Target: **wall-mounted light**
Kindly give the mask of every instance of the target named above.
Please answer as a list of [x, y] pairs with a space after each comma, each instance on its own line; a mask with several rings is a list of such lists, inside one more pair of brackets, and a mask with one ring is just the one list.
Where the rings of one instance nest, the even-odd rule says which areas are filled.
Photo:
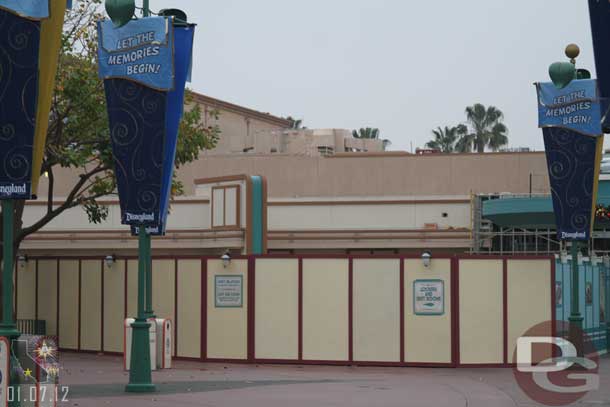
[[562, 250], [560, 253], [560, 262], [563, 264], [567, 264], [568, 262], [568, 254], [566, 250]]
[[107, 255], [104, 260], [107, 268], [110, 269], [112, 269], [116, 261], [116, 259], [115, 255]]
[[229, 250], [225, 251], [221, 257], [222, 263], [224, 268], [226, 268], [230, 265], [231, 261], [231, 258]]
[[431, 258], [432, 256], [430, 252], [428, 251], [424, 251], [421, 256], [423, 265], [425, 268], [429, 268], [431, 263]]
[[21, 269], [25, 269], [29, 260], [27, 255], [20, 255], [17, 257], [18, 267]]

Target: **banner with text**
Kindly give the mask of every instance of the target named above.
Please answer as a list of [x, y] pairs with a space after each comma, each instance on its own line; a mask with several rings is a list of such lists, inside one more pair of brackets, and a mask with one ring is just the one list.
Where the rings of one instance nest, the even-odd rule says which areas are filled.
[[29, 199], [31, 195], [32, 161], [34, 139], [36, 123], [37, 93], [39, 74], [40, 22], [27, 19], [4, 9], [0, 9], [0, 47], [3, 51], [0, 55], [0, 102], [0, 199]]
[[132, 232], [136, 232], [135, 226], [145, 225], [149, 234], [164, 234], [169, 205], [179, 124], [183, 114], [184, 90], [191, 60], [194, 26], [174, 26], [171, 18], [153, 17], [132, 21], [123, 27], [116, 28], [109, 22], [100, 22], [100, 74], [104, 80], [118, 189], [122, 214], [122, 223], [132, 225]]
[[111, 20], [106, 20], [98, 23], [99, 46], [99, 74], [102, 79], [120, 78], [128, 79], [158, 90], [171, 90], [174, 86], [174, 60], [173, 56], [174, 46], [172, 20], [165, 17], [150, 17], [132, 21], [120, 28], [115, 28]]
[[602, 134], [601, 111], [600, 101], [597, 90], [597, 81], [590, 80], [575, 80], [563, 89], [559, 89], [552, 83], [537, 83], [539, 124], [540, 128], [551, 127], [559, 127], [576, 131], [582, 134], [592, 136], [598, 136]]
[[0, 199], [30, 199], [35, 193], [39, 177], [47, 132], [53, 87], [56, 74], [66, 0], [22, 0], [16, 1], [0, 0], [0, 48], [0, 57]]
[[602, 118], [600, 100], [596, 80], [574, 80], [561, 90], [552, 83], [536, 83], [538, 100], [539, 125], [543, 130], [545, 149], [556, 225], [559, 239], [578, 240], [588, 240], [593, 226], [594, 207], [596, 202], [598, 179], [603, 143]]
[[559, 239], [578, 240], [583, 240], [587, 241], [590, 237], [593, 224], [594, 208], [596, 201], [599, 172], [604, 136], [596, 137], [585, 136], [572, 130], [549, 127], [543, 129], [544, 140], [552, 199], [556, 225]]

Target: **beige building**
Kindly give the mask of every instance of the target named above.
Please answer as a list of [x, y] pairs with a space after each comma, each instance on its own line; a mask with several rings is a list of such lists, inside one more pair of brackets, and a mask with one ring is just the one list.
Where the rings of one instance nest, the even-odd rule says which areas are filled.
[[204, 154], [218, 155], [246, 153], [253, 154], [273, 154], [278, 153], [315, 156], [346, 152], [376, 152], [383, 151], [383, 140], [359, 139], [353, 138], [350, 130], [340, 129], [291, 129], [291, 124], [289, 120], [236, 105], [200, 94], [194, 93], [194, 102], [198, 103], [202, 108], [204, 116], [204, 125], [209, 126], [218, 125], [221, 131], [221, 137], [216, 147]]
[[[473, 245], [472, 227], [473, 217], [472, 194], [521, 193], [549, 193], [544, 153], [510, 153], [427, 155], [388, 152], [384, 153], [352, 153], [318, 156], [283, 154], [203, 154], [200, 159], [182, 168], [178, 174], [185, 187], [185, 196], [177, 198], [172, 204], [167, 236], [154, 239], [153, 244], [158, 254], [216, 254], [227, 248], [240, 252], [248, 253], [252, 219], [247, 215], [251, 197], [250, 175], [261, 175], [266, 182], [266, 202], [264, 211], [265, 245], [269, 252], [284, 253], [325, 252], [377, 252], [381, 253], [419, 251], [426, 249], [449, 252], [468, 252]], [[21, 247], [24, 252], [38, 255], [62, 252], [70, 254], [76, 251], [99, 254], [135, 254], [138, 241], [130, 236], [129, 228], [120, 224], [120, 212], [117, 199], [113, 197], [103, 202], [110, 208], [108, 220], [100, 225], [89, 224], [86, 215], [80, 208], [72, 209], [26, 240]], [[28, 202], [25, 212], [25, 223], [31, 223], [42, 215], [46, 202]]]

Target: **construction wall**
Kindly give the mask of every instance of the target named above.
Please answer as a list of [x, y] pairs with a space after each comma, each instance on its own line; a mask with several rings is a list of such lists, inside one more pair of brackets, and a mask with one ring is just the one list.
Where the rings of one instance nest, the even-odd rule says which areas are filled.
[[[535, 324], [554, 320], [554, 260], [548, 257], [506, 257], [434, 256], [428, 267], [416, 256], [247, 256], [234, 258], [226, 268], [218, 258], [159, 258], [153, 260], [153, 307], [157, 317], [173, 319], [175, 357], [207, 361], [223, 361], [436, 366], [505, 366], [511, 362], [516, 339]], [[119, 259], [109, 268], [101, 258], [63, 259], [29, 259], [25, 267], [17, 267], [15, 300], [17, 319], [45, 319], [48, 334], [59, 336], [60, 348], [67, 350], [114, 353], [123, 352], [123, 318], [135, 316], [137, 301], [137, 259]]]

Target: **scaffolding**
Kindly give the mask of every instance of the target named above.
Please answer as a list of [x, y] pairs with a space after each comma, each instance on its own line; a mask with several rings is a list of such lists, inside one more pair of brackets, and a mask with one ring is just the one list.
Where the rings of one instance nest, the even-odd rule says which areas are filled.
[[551, 228], [502, 227], [483, 217], [483, 202], [493, 199], [515, 198], [550, 197], [546, 194], [515, 194], [503, 193], [501, 194], [482, 194], [472, 195], [471, 203], [472, 237], [473, 245], [470, 252], [474, 254], [525, 255], [535, 255], [556, 254], [562, 250], [561, 241], [557, 238], [556, 230]]

